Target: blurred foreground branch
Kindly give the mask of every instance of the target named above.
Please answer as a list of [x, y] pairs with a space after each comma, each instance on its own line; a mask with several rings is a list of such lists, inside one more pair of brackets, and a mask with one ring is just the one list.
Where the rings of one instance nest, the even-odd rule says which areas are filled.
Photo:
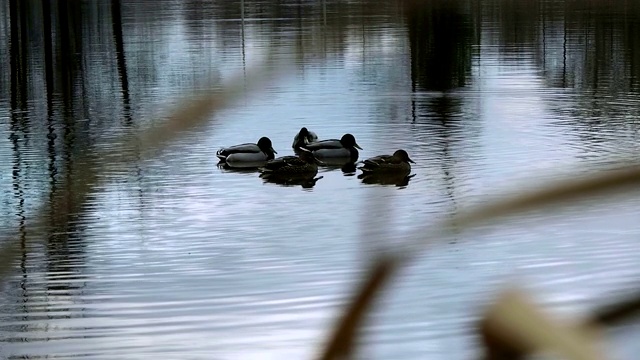
[[[352, 297], [334, 328], [328, 342], [320, 352], [319, 359], [345, 359], [352, 353], [354, 340], [358, 335], [357, 326], [363, 322], [367, 311], [384, 290], [392, 274], [415, 258], [426, 245], [460, 231], [469, 230], [483, 224], [493, 223], [531, 210], [556, 210], [580, 200], [597, 195], [610, 195], [627, 193], [640, 188], [640, 166], [630, 160], [618, 162], [617, 170], [606, 169], [595, 171], [581, 179], [568, 178], [528, 192], [515, 191], [495, 201], [481, 202], [482, 205], [461, 211], [451, 218], [433, 226], [420, 228], [408, 236], [409, 250], [405, 248], [374, 263], [363, 284]], [[576, 349], [581, 342], [578, 336], [569, 332], [564, 337], [560, 336], [553, 339], [542, 340], [541, 333], [532, 328], [530, 333], [514, 334], [514, 346], [506, 352], [514, 356], [542, 346], [553, 346], [571, 359], [595, 359]], [[498, 302], [498, 307], [507, 307], [515, 316], [518, 314], [538, 325], [540, 331], [548, 330], [553, 328], [550, 321], [545, 321], [541, 314], [522, 297], [507, 293], [506, 297]], [[619, 315], [637, 311], [637, 302], [631, 302], [620, 310], [602, 313], [595, 318], [599, 321], [610, 321], [616, 319]], [[491, 329], [495, 317], [489, 317], [489, 323], [485, 325], [485, 329]], [[528, 324], [513, 324], [509, 321], [499, 324], [515, 327]], [[495, 340], [495, 336], [488, 341]]]

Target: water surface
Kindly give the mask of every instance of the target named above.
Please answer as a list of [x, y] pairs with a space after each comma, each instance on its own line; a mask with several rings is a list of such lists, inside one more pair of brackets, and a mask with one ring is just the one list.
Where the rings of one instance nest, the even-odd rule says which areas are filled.
[[[0, 73], [0, 196], [3, 233], [17, 233], [22, 248], [13, 271], [0, 286], [0, 356], [8, 358], [169, 358], [262, 359], [307, 358], [317, 349], [364, 267], [376, 254], [398, 244], [395, 238], [431, 221], [447, 217], [483, 196], [532, 180], [549, 181], [580, 166], [583, 171], [640, 151], [639, 8], [622, 2], [605, 7], [546, 1], [520, 2], [437, 2], [405, 12], [402, 3], [348, 2], [245, 1], [245, 7], [221, 1], [81, 2], [40, 6], [5, 1], [0, 19], [1, 57], [11, 70]], [[553, 311], [579, 315], [635, 288], [638, 276], [638, 196], [612, 199], [596, 198], [560, 214], [534, 213], [435, 245], [397, 279], [364, 333], [361, 357], [383, 359], [459, 359], [477, 356], [479, 346], [470, 327], [486, 305], [509, 280], [520, 279]], [[244, 95], [235, 106], [213, 115], [204, 130], [188, 133], [158, 152], [127, 167], [110, 167], [100, 175], [103, 182], [63, 226], [48, 226], [39, 242], [28, 245], [27, 236], [43, 229], [35, 228], [37, 209], [50, 203], [82, 157], [101, 151], [116, 154], [140, 150], [117, 147], [115, 141], [125, 133], [153, 126], [180, 98], [211, 83], [216, 86], [262, 61], [268, 52], [295, 62], [295, 69], [260, 93]], [[405, 148], [416, 163], [407, 186], [369, 185], [336, 169], [320, 169], [321, 179], [311, 188], [264, 183], [255, 172], [233, 172], [216, 167], [218, 147], [270, 137], [279, 155], [288, 155], [294, 134], [304, 125], [325, 139], [352, 133], [363, 148], [360, 159]], [[617, 357], [632, 359], [640, 350], [634, 339], [640, 330], [635, 324], [608, 333]]]

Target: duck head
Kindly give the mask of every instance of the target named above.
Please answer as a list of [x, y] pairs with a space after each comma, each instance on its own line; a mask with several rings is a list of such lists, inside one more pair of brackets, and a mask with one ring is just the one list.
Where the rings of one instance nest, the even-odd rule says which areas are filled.
[[393, 155], [395, 157], [405, 162], [410, 163], [416, 163], [412, 160], [411, 160], [408, 154], [405, 150], [400, 149], [396, 151], [395, 151]]
[[267, 137], [262, 137], [258, 140], [257, 145], [261, 150], [262, 151], [267, 154], [270, 153], [277, 154], [277, 152], [273, 149], [271, 140]]
[[345, 148], [349, 148], [354, 147], [358, 149], [363, 150], [356, 142], [355, 138], [352, 134], [348, 133], [344, 135], [343, 135], [340, 141], [340, 142]]

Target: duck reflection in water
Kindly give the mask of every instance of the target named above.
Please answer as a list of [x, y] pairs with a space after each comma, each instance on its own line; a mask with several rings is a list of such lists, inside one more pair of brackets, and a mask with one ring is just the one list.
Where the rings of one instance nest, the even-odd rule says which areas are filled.
[[344, 176], [352, 176], [356, 175], [357, 167], [357, 163], [353, 162], [339, 162], [335, 164], [329, 164], [332, 162], [323, 161], [324, 165], [323, 168], [327, 171], [333, 171], [338, 169], [342, 172]]
[[365, 173], [358, 175], [358, 179], [361, 179], [364, 184], [392, 185], [397, 185], [395, 186], [402, 187], [407, 186], [409, 182], [416, 174], [409, 175], [409, 173], [399, 174], [370, 174]]
[[272, 176], [267, 177], [261, 176], [265, 183], [270, 183], [279, 185], [284, 186], [300, 186], [306, 189], [313, 188], [318, 180], [322, 179], [324, 176], [313, 177], [315, 176], [311, 176], [303, 177], [305, 176], [289, 177], [270, 177]]
[[217, 165], [218, 168], [225, 171], [225, 172], [244, 173], [255, 173], [259, 172], [259, 166], [264, 164], [264, 162], [261, 164], [256, 164], [253, 167], [239, 168], [229, 166], [227, 163], [223, 162], [218, 162]]

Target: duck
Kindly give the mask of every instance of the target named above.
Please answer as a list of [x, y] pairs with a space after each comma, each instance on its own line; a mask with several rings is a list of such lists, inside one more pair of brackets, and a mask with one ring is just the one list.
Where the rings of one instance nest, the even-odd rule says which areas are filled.
[[303, 148], [297, 155], [284, 156], [267, 161], [264, 166], [259, 169], [261, 173], [260, 177], [265, 178], [273, 178], [278, 177], [283, 178], [312, 177], [316, 175], [318, 171], [318, 166], [323, 164], [320, 160], [316, 158], [312, 152]]
[[358, 149], [363, 150], [356, 142], [355, 138], [352, 134], [348, 133], [343, 135], [341, 139], [330, 139], [313, 142], [302, 146], [306, 149], [312, 151], [315, 157], [325, 162], [334, 163], [339, 160], [342, 162], [353, 162], [357, 161], [359, 154]]
[[235, 145], [228, 147], [219, 149], [216, 154], [220, 161], [230, 167], [235, 168], [249, 168], [262, 166], [266, 162], [273, 159], [277, 153], [273, 148], [271, 140], [267, 137], [261, 137], [256, 144], [252, 143], [247, 143]]
[[380, 155], [369, 158], [363, 161], [363, 166], [359, 167], [363, 174], [386, 173], [391, 173], [408, 174], [411, 170], [411, 163], [415, 163], [404, 149], [399, 149], [394, 152], [393, 155]]
[[295, 135], [292, 145], [292, 149], [298, 149], [303, 146], [310, 143], [318, 141], [318, 137], [316, 133], [309, 131], [306, 127], [302, 127], [299, 132], [299, 133]]

